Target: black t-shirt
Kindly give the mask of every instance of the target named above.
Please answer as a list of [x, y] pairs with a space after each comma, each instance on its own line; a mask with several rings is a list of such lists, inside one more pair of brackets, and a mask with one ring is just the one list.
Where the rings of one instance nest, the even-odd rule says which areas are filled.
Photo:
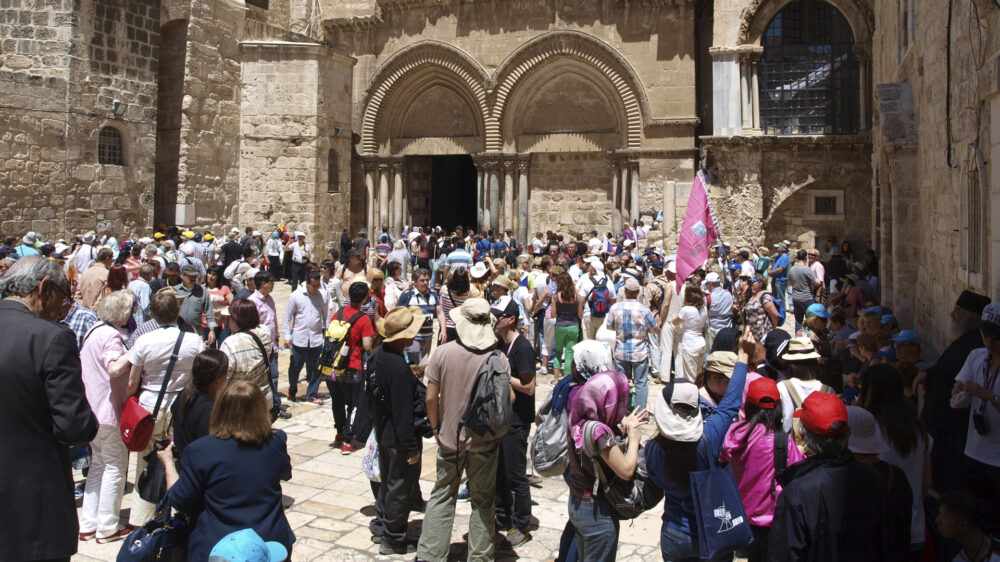
[[234, 261], [239, 260], [243, 255], [243, 247], [235, 240], [231, 240], [223, 245], [221, 249], [223, 260], [222, 264], [224, 268]]
[[[535, 369], [535, 355], [533, 347], [525, 338], [519, 335], [512, 344], [503, 344], [503, 349], [507, 356], [511, 371], [511, 376], [519, 379], [522, 384], [528, 384], [533, 380], [536, 374]], [[535, 417], [535, 409], [534, 396], [525, 394], [515, 390], [515, 400], [512, 407], [514, 415], [512, 423], [530, 426]]]
[[357, 250], [361, 253], [363, 259], [365, 250], [370, 247], [370, 243], [368, 239], [364, 237], [359, 237], [354, 240], [353, 245], [353, 249]]
[[174, 432], [174, 442], [178, 455], [182, 454], [187, 445], [209, 433], [210, 418], [214, 402], [212, 395], [196, 390], [195, 398], [182, 421], [178, 422], [178, 416], [182, 402], [181, 396], [177, 398], [171, 406], [171, 413], [173, 418]]

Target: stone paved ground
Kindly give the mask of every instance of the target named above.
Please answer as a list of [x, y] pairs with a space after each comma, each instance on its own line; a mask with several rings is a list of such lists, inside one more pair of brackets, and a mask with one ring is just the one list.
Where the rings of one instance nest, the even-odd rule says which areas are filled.
[[[292, 481], [282, 484], [287, 517], [297, 537], [292, 556], [293, 561], [350, 561], [403, 559], [412, 560], [412, 556], [380, 557], [368, 529], [374, 503], [369, 483], [361, 467], [363, 450], [346, 456], [328, 447], [335, 434], [330, 407], [299, 403], [292, 407], [293, 418], [274, 424], [288, 434], [288, 445], [293, 467]], [[532, 539], [512, 551], [497, 551], [496, 560], [549, 560], [556, 556], [561, 532], [567, 520], [568, 489], [561, 478], [545, 478], [540, 488], [532, 488], [533, 514], [539, 528], [531, 532]], [[618, 559], [624, 561], [658, 559], [661, 505], [633, 521], [623, 522], [621, 526]], [[465, 560], [464, 535], [468, 532], [469, 503], [458, 503], [452, 538], [451, 560]], [[78, 562], [115, 560], [121, 542], [102, 545], [89, 541], [79, 544], [79, 554], [72, 559]], [[430, 438], [424, 442], [420, 485], [424, 498], [428, 498], [435, 478], [435, 442]], [[279, 361], [279, 390], [283, 393], [287, 387], [286, 376], [289, 352], [283, 349]], [[540, 404], [552, 388], [552, 376], [540, 375], [536, 395]], [[275, 295], [280, 319], [289, 293], [287, 284], [279, 283]], [[419, 536], [422, 514], [414, 512], [411, 516], [410, 535]], [[127, 493], [123, 502], [123, 521], [127, 520], [131, 496]], [[130, 455], [129, 493], [133, 482], [135, 455]], [[652, 383], [649, 395], [654, 398], [661, 390], [660, 384]], [[643, 430], [647, 438], [653, 435], [655, 429], [650, 422]]]

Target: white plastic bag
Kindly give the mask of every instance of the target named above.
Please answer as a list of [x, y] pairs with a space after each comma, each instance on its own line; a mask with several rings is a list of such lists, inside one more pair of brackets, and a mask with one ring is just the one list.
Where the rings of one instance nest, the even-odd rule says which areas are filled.
[[365, 446], [365, 453], [362, 462], [363, 469], [368, 479], [374, 482], [381, 482], [378, 458], [378, 444], [375, 437], [374, 428], [367, 439]]

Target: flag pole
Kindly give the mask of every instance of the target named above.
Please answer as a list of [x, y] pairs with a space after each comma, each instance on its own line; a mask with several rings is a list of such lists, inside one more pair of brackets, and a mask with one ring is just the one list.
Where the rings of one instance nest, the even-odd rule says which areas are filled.
[[723, 237], [718, 219], [707, 187], [709, 184], [706, 179], [704, 167], [697, 172], [705, 189], [709, 212], [712, 219], [717, 236], [718, 252], [719, 255], [718, 260], [723, 270], [725, 277], [731, 288], [732, 284], [731, 273], [726, 263], [725, 258], [723, 242]]

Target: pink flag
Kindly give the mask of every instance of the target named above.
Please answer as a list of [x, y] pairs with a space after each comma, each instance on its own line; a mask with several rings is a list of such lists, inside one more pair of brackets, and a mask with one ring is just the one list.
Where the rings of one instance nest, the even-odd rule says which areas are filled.
[[712, 215], [707, 191], [703, 179], [702, 173], [698, 172], [693, 184], [682, 226], [676, 260], [676, 289], [679, 294], [683, 283], [697, 268], [701, 267], [709, 255], [709, 248], [718, 236]]

